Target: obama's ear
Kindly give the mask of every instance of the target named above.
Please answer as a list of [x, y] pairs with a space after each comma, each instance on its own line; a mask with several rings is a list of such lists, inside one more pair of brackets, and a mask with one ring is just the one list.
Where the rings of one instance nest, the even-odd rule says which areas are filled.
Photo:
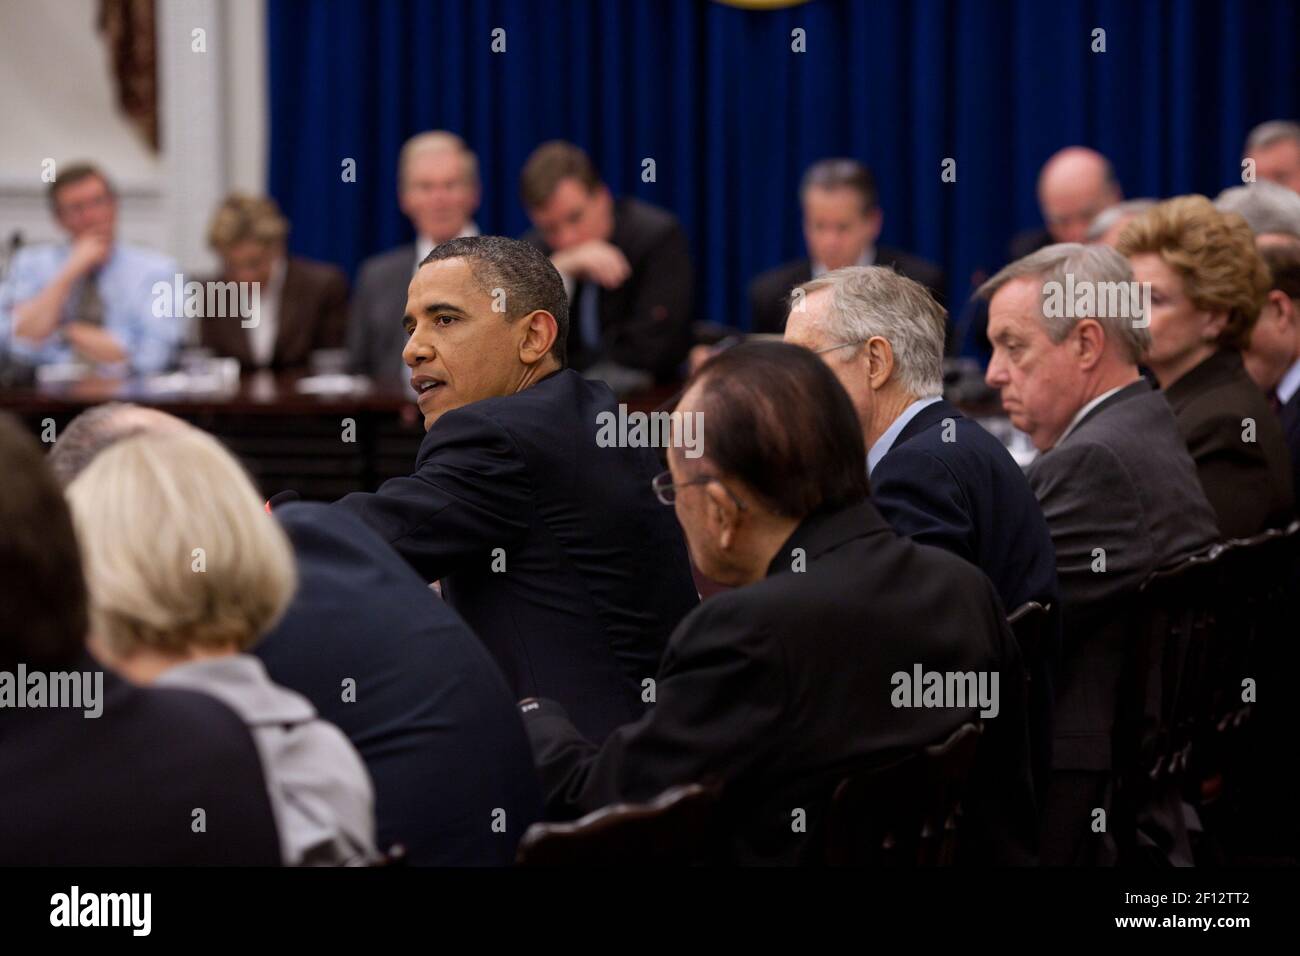
[[558, 324], [554, 316], [547, 310], [536, 310], [518, 320], [523, 326], [523, 333], [519, 343], [519, 359], [526, 365], [534, 365], [550, 353], [558, 335]]

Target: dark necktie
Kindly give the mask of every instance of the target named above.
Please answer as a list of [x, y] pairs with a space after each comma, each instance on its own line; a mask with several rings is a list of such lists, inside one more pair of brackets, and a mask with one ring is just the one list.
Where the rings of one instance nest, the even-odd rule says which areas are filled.
[[74, 320], [93, 326], [102, 327], [104, 323], [104, 305], [98, 287], [99, 271], [94, 271], [84, 277], [80, 294], [74, 314]]

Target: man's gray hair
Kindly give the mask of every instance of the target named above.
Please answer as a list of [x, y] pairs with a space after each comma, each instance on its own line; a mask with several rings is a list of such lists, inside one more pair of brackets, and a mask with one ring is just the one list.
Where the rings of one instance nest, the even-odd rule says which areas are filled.
[[1009, 264], [979, 287], [975, 296], [988, 302], [1005, 285], [1019, 279], [1038, 279], [1044, 291], [1054, 282], [1056, 289], [1083, 288], [1090, 283], [1094, 294], [1094, 315], [1080, 315], [1073, 302], [1057, 316], [1050, 316], [1041, 308], [1047, 295], [1040, 296], [1040, 312], [1048, 338], [1055, 343], [1061, 343], [1082, 318], [1094, 318], [1102, 327], [1108, 340], [1118, 341], [1132, 362], [1139, 362], [1151, 345], [1148, 316], [1139, 326], [1137, 313], [1143, 303], [1141, 297], [1133, 294], [1134, 274], [1126, 258], [1110, 246], [1061, 243], [1048, 246]]
[[117, 442], [138, 434], [178, 427], [189, 427], [185, 422], [159, 410], [124, 402], [108, 402], [85, 410], [72, 419], [60, 432], [47, 458], [47, 463], [61, 486], [65, 487], [81, 473], [101, 451]]
[[1118, 203], [1102, 211], [1095, 216], [1089, 226], [1086, 236], [1086, 241], [1090, 243], [1099, 241], [1111, 228], [1124, 218], [1142, 214], [1157, 204], [1157, 200], [1149, 198], [1138, 198]]
[[1240, 214], [1256, 235], [1281, 233], [1300, 237], [1300, 195], [1288, 188], [1269, 181], [1261, 181], [1254, 183], [1231, 187], [1222, 191], [1215, 200], [1215, 205], [1219, 212]]
[[830, 290], [829, 308], [821, 325], [823, 330], [839, 344], [860, 343], [878, 335], [888, 341], [893, 352], [896, 376], [900, 385], [915, 398], [942, 396], [942, 363], [946, 331], [946, 313], [924, 286], [884, 266], [852, 266], [828, 272], [798, 287], [805, 297], [822, 290]]
[[1243, 152], [1248, 154], [1258, 149], [1262, 149], [1284, 140], [1293, 140], [1300, 143], [1300, 123], [1286, 120], [1270, 120], [1262, 123], [1253, 128], [1248, 135]]
[[462, 138], [451, 132], [440, 130], [435, 130], [417, 134], [408, 139], [403, 145], [399, 154], [398, 171], [398, 181], [399, 189], [405, 189], [408, 168], [415, 156], [425, 153], [446, 152], [458, 153], [463, 159], [465, 180], [471, 185], [477, 187], [479, 182], [478, 158]]

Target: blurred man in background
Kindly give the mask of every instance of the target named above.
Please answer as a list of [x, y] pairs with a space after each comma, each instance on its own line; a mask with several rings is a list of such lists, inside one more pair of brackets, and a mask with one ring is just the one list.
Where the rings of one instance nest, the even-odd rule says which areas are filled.
[[116, 373], [156, 373], [169, 366], [184, 332], [184, 316], [154, 314], [154, 283], [165, 282], [170, 290], [178, 270], [174, 260], [155, 252], [116, 241], [117, 196], [106, 176], [92, 164], [65, 165], [47, 191], [51, 210], [68, 242], [27, 247], [15, 255], [0, 295], [0, 331], [14, 360], [31, 365], [80, 361]]
[[1019, 259], [1051, 243], [1085, 242], [1091, 224], [1099, 214], [1122, 200], [1120, 184], [1108, 159], [1093, 149], [1072, 145], [1057, 152], [1042, 166], [1037, 185], [1037, 196], [1045, 227], [1021, 233], [1012, 240], [1010, 254], [1012, 259]]
[[418, 134], [404, 143], [398, 162], [398, 199], [402, 212], [411, 220], [417, 240], [366, 259], [359, 268], [347, 338], [353, 372], [371, 376], [382, 388], [409, 390], [409, 371], [401, 358], [406, 338], [402, 321], [409, 283], [418, 266], [435, 246], [454, 238], [479, 235], [474, 218], [481, 196], [477, 157], [459, 136], [444, 130]]
[[799, 193], [807, 257], [785, 263], [758, 276], [750, 285], [751, 333], [781, 334], [784, 329], [792, 289], [827, 272], [851, 266], [885, 265], [927, 287], [938, 302], [944, 302], [944, 274], [938, 266], [903, 251], [876, 244], [884, 222], [873, 175], [866, 166], [852, 159], [825, 159], [811, 166], [801, 182]]
[[1290, 121], [1275, 120], [1259, 124], [1248, 134], [1242, 158], [1254, 161], [1256, 181], [1263, 180], [1275, 182], [1300, 194], [1300, 124]]
[[551, 258], [569, 294], [573, 328], [568, 344], [570, 367], [606, 380], [619, 392], [622, 385], [673, 377], [686, 352], [692, 297], [693, 273], [686, 236], [678, 220], [669, 212], [627, 196], [616, 201], [586, 153], [571, 143], [557, 140], [542, 144], [529, 156], [521, 175], [521, 199], [535, 228], [525, 238]]

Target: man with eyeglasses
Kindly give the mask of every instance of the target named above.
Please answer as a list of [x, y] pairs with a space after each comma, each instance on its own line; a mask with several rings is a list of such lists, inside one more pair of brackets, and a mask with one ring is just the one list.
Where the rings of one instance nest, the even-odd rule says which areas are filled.
[[[669, 471], [652, 482], [661, 502], [673, 505], [695, 563], [706, 576], [735, 588], [702, 602], [673, 632], [654, 684], [656, 705], [597, 745], [576, 730], [560, 704], [540, 698], [520, 702], [551, 819], [570, 818], [619, 801], [649, 801], [672, 786], [700, 782], [720, 787], [724, 855], [733, 863], [821, 863], [829, 799], [842, 776], [857, 766], [940, 742], [966, 722], [983, 722], [980, 753], [966, 789], [964, 850], [974, 862], [1032, 863], [1036, 815], [1028, 769], [1023, 667], [993, 588], [978, 570], [944, 551], [915, 544], [893, 532], [869, 500], [862, 436], [850, 400], [823, 362], [805, 350], [775, 342], [742, 344], [709, 360], [690, 382], [677, 410], [707, 419], [709, 440], [698, 458], [672, 443], [668, 450]], [[965, 703], [915, 709], [897, 696], [898, 675], [918, 667], [998, 675], [998, 706], [984, 711]]]
[[1036, 780], [1045, 781], [1051, 745], [1052, 677], [1060, 639], [1059, 592], [1052, 541], [1043, 513], [1021, 469], [998, 440], [943, 399], [942, 364], [945, 312], [922, 285], [883, 267], [851, 267], [830, 272], [799, 287], [786, 325], [785, 340], [818, 352], [845, 388], [857, 412], [867, 452], [865, 462], [875, 504], [896, 531], [922, 543], [944, 548], [980, 568], [992, 581], [1008, 614], [1032, 600], [1052, 609], [1041, 647], [1025, 649], [1033, 676], [1030, 722]]
[[28, 365], [81, 362], [112, 374], [155, 373], [168, 367], [185, 330], [184, 316], [156, 315], [153, 287], [160, 281], [170, 288], [178, 271], [174, 261], [160, 253], [116, 241], [117, 197], [105, 174], [88, 163], [64, 166], [48, 189], [50, 208], [69, 242], [25, 247], [15, 256], [0, 295], [0, 342], [18, 363]]

